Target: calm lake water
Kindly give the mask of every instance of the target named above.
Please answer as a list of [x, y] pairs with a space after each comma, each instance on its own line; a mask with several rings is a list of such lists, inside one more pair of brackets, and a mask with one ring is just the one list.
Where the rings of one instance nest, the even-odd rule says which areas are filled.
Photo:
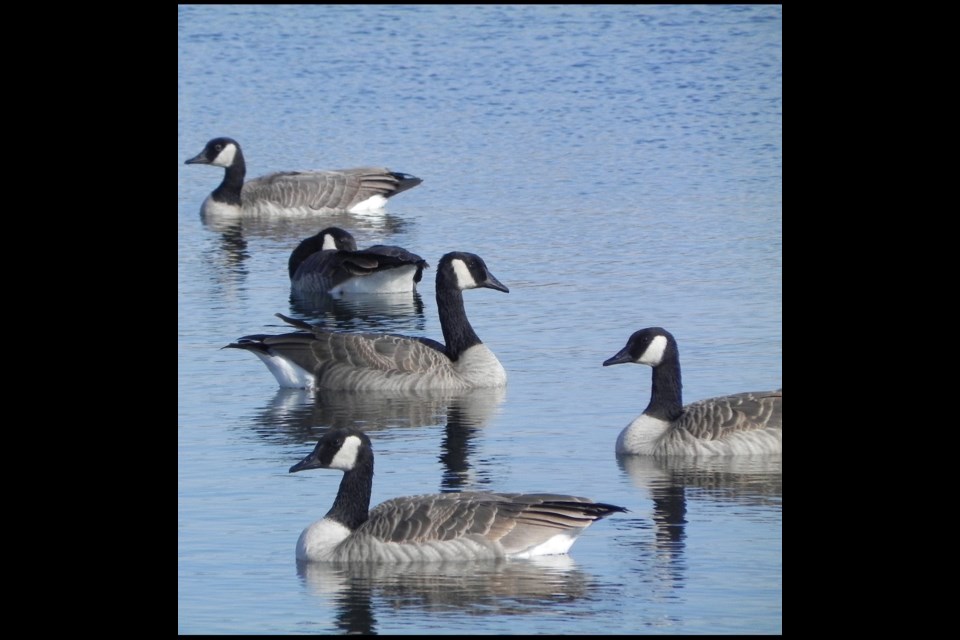
[[[782, 458], [777, 456], [687, 464], [616, 458], [613, 445], [620, 430], [643, 410], [649, 397], [650, 369], [639, 365], [601, 367], [637, 328], [662, 325], [679, 340], [686, 402], [714, 395], [782, 387], [782, 6], [774, 5], [461, 6], [457, 5], [185, 5], [178, 12], [178, 633], [572, 634], [782, 634]], [[291, 300], [286, 262], [297, 241], [333, 223], [353, 231], [359, 244], [401, 244], [436, 265], [442, 253], [460, 249], [478, 253], [511, 293], [481, 289], [464, 294], [472, 325], [509, 372], [506, 390], [456, 395], [318, 394], [283, 389], [252, 354], [220, 348], [243, 334], [285, 331], [275, 312], [343, 328], [394, 331], [441, 339], [430, 268], [416, 294], [361, 300]], [[331, 425], [359, 424], [369, 431], [377, 454], [373, 503], [398, 495], [450, 490], [553, 491], [584, 495], [630, 508], [587, 529], [566, 557], [503, 564], [298, 570], [293, 551], [301, 529], [329, 509], [341, 477], [338, 471], [287, 472]], [[200, 220], [199, 205], [222, 178], [222, 169], [183, 164], [215, 136], [234, 136], [245, 149], [249, 178], [276, 170], [381, 165], [422, 177], [424, 184], [395, 198], [383, 216], [331, 216], [310, 220]]]

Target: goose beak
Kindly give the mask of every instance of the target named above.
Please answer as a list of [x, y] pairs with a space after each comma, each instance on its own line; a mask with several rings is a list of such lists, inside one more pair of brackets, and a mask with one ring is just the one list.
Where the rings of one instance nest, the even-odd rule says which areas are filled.
[[603, 366], [606, 366], [624, 363], [632, 362], [632, 358], [627, 348], [626, 347], [620, 351], [616, 354], [603, 362]]
[[317, 457], [313, 451], [310, 454], [289, 469], [289, 474], [303, 470], [322, 467]]
[[491, 273], [487, 272], [487, 278], [480, 286], [493, 289], [504, 292], [509, 293], [509, 289], [504, 285], [494, 276]]
[[185, 164], [206, 164], [207, 162], [204, 156], [203, 151], [201, 153], [194, 157], [185, 161]]

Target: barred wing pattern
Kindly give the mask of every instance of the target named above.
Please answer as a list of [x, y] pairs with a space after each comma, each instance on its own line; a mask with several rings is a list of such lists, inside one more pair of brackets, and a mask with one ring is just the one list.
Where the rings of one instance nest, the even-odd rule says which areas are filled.
[[718, 440], [729, 437], [736, 433], [765, 428], [769, 425], [775, 425], [779, 428], [782, 423], [782, 390], [766, 392], [746, 392], [694, 402], [686, 406], [683, 414], [676, 423], [676, 428], [689, 433], [692, 437], [703, 440]]
[[343, 170], [306, 172], [302, 171], [279, 172], [249, 180], [243, 184], [241, 197], [248, 207], [254, 203], [267, 202], [284, 209], [306, 209], [314, 211], [333, 210], [348, 210], [357, 204], [375, 196], [387, 198], [415, 185], [407, 182], [414, 181], [412, 177], [390, 171], [384, 168], [363, 167]]
[[580, 533], [593, 522], [625, 508], [595, 502], [586, 498], [559, 494], [464, 492], [403, 497], [386, 501], [372, 510], [369, 518], [339, 549], [337, 555], [343, 559], [358, 560], [388, 557], [412, 561], [454, 558], [469, 553], [476, 557], [502, 557], [520, 555], [539, 547], [558, 535], [566, 536], [565, 547], [569, 547]]

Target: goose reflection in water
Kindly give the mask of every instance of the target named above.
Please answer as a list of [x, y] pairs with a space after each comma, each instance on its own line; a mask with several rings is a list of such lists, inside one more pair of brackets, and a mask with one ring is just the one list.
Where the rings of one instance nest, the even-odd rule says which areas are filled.
[[234, 224], [224, 226], [218, 235], [211, 235], [205, 239], [201, 253], [204, 281], [209, 287], [210, 301], [222, 301], [233, 300], [241, 296], [249, 273], [247, 262], [250, 256], [246, 239], [244, 238], [242, 226], [237, 220]]
[[258, 216], [208, 215], [200, 214], [201, 222], [206, 229], [219, 233], [232, 228], [241, 228], [246, 239], [261, 239], [272, 242], [279, 242], [292, 248], [305, 237], [312, 235], [325, 226], [336, 226], [348, 229], [371, 244], [384, 243], [397, 234], [404, 234], [415, 224], [399, 216], [387, 213], [373, 214], [353, 214], [340, 212], [319, 216], [290, 217], [278, 216]]
[[444, 469], [439, 489], [444, 492], [489, 487], [495, 475], [494, 461], [484, 461], [478, 470], [471, 461], [476, 448], [475, 438], [499, 411], [506, 397], [506, 389], [502, 387], [457, 391], [430, 390], [424, 391], [366, 391], [362, 392], [291, 389], [278, 389], [273, 399], [256, 417], [254, 427], [260, 437], [280, 444], [313, 445], [328, 428], [355, 426], [369, 432], [383, 432], [388, 435], [399, 430], [424, 427], [443, 427], [439, 457]]
[[[294, 318], [313, 324], [321, 324], [333, 330], [373, 332], [420, 333], [425, 331], [426, 325], [423, 299], [418, 291], [383, 294], [346, 294], [334, 295], [318, 293], [302, 293], [293, 291], [290, 295], [290, 308]], [[284, 325], [284, 331], [288, 331], [291, 327]]]
[[652, 517], [654, 529], [653, 557], [650, 565], [645, 565], [641, 570], [645, 575], [653, 577], [662, 588], [679, 589], [685, 585], [686, 566], [685, 551], [689, 511], [705, 505], [738, 505], [746, 507], [779, 507], [782, 503], [782, 453], [751, 456], [724, 456], [709, 458], [634, 456], [618, 456], [618, 465], [629, 477], [634, 485], [646, 491], [652, 501]]
[[243, 234], [243, 228], [239, 221], [232, 225], [225, 225], [220, 232], [220, 239], [216, 247], [210, 249], [212, 261], [220, 265], [229, 273], [246, 276], [247, 272], [245, 262], [250, 256], [246, 240]]
[[376, 633], [378, 623], [373, 612], [386, 610], [414, 619], [425, 613], [455, 613], [468, 616], [483, 615], [495, 616], [537, 614], [562, 614], [561, 607], [590, 597], [597, 587], [594, 579], [578, 568], [571, 556], [543, 556], [534, 559], [469, 562], [386, 564], [378, 563], [341, 564], [315, 563], [297, 563], [297, 573], [314, 596], [332, 600], [337, 610], [335, 626], [345, 633]]

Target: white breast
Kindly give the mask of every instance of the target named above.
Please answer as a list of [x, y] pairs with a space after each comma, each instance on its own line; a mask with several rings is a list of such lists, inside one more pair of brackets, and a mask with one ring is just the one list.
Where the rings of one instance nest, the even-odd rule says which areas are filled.
[[616, 454], [651, 455], [657, 453], [657, 446], [659, 441], [669, 428], [670, 423], [644, 414], [633, 420], [619, 435], [616, 444]]
[[216, 219], [239, 217], [243, 214], [240, 206], [233, 205], [215, 201], [211, 195], [205, 199], [201, 207], [201, 211], [205, 217]]
[[350, 535], [350, 530], [342, 524], [331, 520], [322, 519], [313, 523], [303, 530], [298, 540], [296, 548], [296, 559], [302, 561], [320, 562], [335, 559], [331, 556], [337, 545]]
[[507, 379], [505, 369], [490, 349], [483, 344], [477, 344], [464, 351], [454, 365], [455, 369], [466, 382], [472, 387], [494, 387], [505, 386]]

